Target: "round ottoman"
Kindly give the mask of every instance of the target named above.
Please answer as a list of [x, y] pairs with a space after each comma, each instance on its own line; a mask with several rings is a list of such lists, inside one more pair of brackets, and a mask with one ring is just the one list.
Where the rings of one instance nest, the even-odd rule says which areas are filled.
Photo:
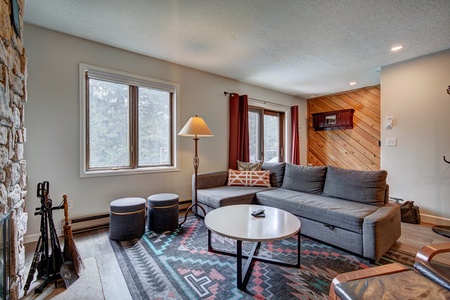
[[111, 240], [126, 241], [141, 237], [145, 231], [145, 198], [130, 197], [128, 198], [122, 198], [115, 200], [110, 203], [110, 223], [109, 236]]
[[179, 211], [179, 197], [177, 194], [165, 193], [155, 194], [148, 197], [148, 224], [147, 229], [152, 231], [159, 232], [170, 231], [175, 229], [178, 227]]

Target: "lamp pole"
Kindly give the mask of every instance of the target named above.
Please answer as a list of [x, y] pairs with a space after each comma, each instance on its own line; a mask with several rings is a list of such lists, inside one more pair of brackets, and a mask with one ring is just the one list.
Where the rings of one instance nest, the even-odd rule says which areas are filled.
[[[196, 135], [193, 139], [195, 144], [194, 153], [193, 163], [194, 171], [194, 203], [190, 205], [185, 214], [184, 219], [179, 225], [180, 226], [186, 222], [189, 211], [191, 210], [196, 214], [194, 215], [198, 215], [198, 207], [200, 207], [203, 212], [204, 216], [206, 216], [206, 212], [204, 208], [199, 204], [198, 205], [197, 196], [197, 184], [198, 180], [197, 178], [199, 163], [200, 163], [199, 158], [197, 154], [198, 148], [197, 144], [199, 139]], [[193, 209], [195, 206], [196, 210], [194, 211]]]

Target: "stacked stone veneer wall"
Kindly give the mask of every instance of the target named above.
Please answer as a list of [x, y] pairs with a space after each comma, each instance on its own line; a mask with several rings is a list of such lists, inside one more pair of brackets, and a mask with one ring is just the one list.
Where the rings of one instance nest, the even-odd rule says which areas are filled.
[[10, 217], [11, 238], [10, 251], [11, 256], [9, 273], [10, 291], [10, 299], [17, 299], [26, 279], [24, 237], [27, 226], [27, 215], [25, 211], [26, 179], [26, 162], [24, 158], [24, 145], [26, 138], [26, 131], [24, 125], [24, 106], [26, 97], [27, 58], [22, 39], [24, 0], [18, 0], [20, 27], [20, 34], [16, 36], [11, 20], [11, 0], [0, 0], [0, 133], [0, 218], [9, 213]]

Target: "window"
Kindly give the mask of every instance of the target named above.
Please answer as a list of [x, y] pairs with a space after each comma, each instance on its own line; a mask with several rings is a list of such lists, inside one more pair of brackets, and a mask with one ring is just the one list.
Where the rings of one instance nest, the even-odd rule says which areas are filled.
[[263, 108], [251, 106], [248, 114], [249, 122], [249, 135], [250, 157], [250, 161], [255, 161], [262, 160], [266, 162], [284, 162], [284, 135], [283, 131], [284, 117], [284, 113], [265, 109]]
[[142, 77], [97, 67], [80, 64], [80, 71], [82, 102], [81, 108], [82, 122], [82, 142], [83, 146], [81, 176], [89, 176], [153, 172], [170, 171], [177, 170], [176, 136], [175, 131], [177, 122], [175, 113], [177, 105], [177, 91], [180, 85], [149, 78]]

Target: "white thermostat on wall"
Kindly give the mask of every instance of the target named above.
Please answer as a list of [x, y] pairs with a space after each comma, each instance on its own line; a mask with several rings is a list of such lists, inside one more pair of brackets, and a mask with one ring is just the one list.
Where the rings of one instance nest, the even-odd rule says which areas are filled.
[[387, 118], [386, 116], [385, 126], [386, 130], [391, 130], [393, 126], [393, 118], [392, 116], [388, 116]]

